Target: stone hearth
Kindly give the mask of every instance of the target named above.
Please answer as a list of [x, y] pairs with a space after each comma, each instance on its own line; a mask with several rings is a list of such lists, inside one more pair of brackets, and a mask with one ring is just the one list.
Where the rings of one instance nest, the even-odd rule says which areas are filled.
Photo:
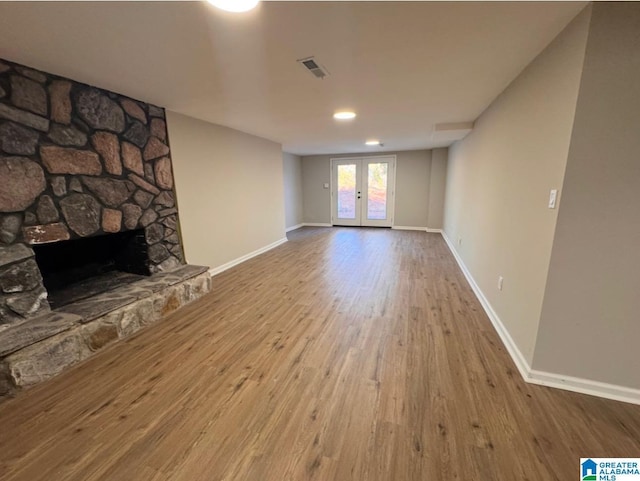
[[209, 292], [211, 287], [211, 278], [206, 267], [188, 265], [166, 273], [159, 273], [36, 317], [22, 323], [0, 331], [0, 398], [14, 392], [18, 389], [30, 386], [53, 377], [65, 369], [89, 357], [102, 348], [119, 339], [123, 339], [170, 314], [179, 308]]

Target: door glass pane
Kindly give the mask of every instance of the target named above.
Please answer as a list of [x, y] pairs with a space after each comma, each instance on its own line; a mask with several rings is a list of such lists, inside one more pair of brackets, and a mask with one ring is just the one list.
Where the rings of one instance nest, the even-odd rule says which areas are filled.
[[349, 165], [337, 165], [337, 177], [338, 191], [337, 202], [338, 218], [347, 219], [356, 219], [356, 164], [351, 164]]
[[368, 187], [367, 198], [368, 202], [367, 209], [367, 218], [371, 220], [382, 220], [386, 219], [387, 203], [387, 190], [388, 168], [388, 163], [370, 163], [368, 166]]

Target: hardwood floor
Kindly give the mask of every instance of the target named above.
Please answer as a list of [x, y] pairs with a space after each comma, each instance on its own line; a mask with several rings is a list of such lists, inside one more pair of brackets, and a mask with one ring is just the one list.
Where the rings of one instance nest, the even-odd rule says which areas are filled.
[[213, 293], [123, 343], [117, 344], [69, 371], [0, 405], [0, 478], [4, 480], [172, 480], [191, 481], [376, 480], [392, 481], [425, 480], [576, 480], [580, 457], [640, 456], [640, 407], [524, 383], [439, 234], [378, 229], [304, 228], [290, 234], [290, 242], [215, 277]]

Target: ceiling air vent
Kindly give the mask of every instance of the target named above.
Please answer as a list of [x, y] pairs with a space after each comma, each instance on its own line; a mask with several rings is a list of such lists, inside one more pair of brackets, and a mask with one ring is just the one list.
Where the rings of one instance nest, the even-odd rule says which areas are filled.
[[296, 61], [301, 64], [308, 70], [317, 78], [323, 79], [329, 75], [329, 73], [326, 68], [322, 66], [315, 61], [314, 57], [310, 57], [302, 59]]

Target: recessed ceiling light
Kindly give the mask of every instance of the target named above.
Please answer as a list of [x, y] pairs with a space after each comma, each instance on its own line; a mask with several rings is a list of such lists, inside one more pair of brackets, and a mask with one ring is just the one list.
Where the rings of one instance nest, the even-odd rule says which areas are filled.
[[245, 12], [250, 10], [256, 7], [260, 0], [207, 0], [208, 2], [216, 7], [226, 11], [235, 12]]
[[341, 120], [347, 120], [355, 118], [356, 116], [355, 112], [349, 111], [341, 111], [334, 113], [333, 117], [336, 119]]
[[371, 146], [377, 146], [381, 145], [380, 141], [378, 140], [369, 140], [365, 142], [366, 145]]

